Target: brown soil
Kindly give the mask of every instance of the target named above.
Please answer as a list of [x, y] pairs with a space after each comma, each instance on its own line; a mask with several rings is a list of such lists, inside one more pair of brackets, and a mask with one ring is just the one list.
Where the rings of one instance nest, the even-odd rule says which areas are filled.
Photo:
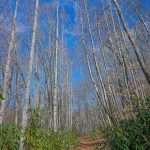
[[74, 149], [77, 150], [93, 150], [97, 147], [95, 146], [99, 143], [97, 141], [93, 141], [90, 137], [86, 136], [81, 136], [83, 137], [79, 137], [80, 144], [78, 148]]

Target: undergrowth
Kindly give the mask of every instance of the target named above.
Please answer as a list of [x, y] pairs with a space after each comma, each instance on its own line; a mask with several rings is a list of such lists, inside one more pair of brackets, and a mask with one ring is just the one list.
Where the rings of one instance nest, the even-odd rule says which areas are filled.
[[[42, 113], [41, 110], [37, 110], [30, 110], [31, 117], [30, 117], [29, 121], [28, 126], [24, 135], [25, 142], [24, 140], [25, 145], [25, 149], [30, 150], [68, 150], [77, 145], [78, 144], [77, 137], [77, 133], [75, 129], [70, 130], [62, 129], [64, 130], [59, 130], [55, 133], [51, 130], [47, 130], [42, 128], [41, 125], [41, 117]], [[0, 150], [18, 150], [19, 148], [19, 141], [21, 128], [18, 126], [17, 126], [10, 124], [5, 124], [1, 126], [0, 139]]]
[[144, 101], [144, 103], [135, 111], [137, 111], [137, 115], [131, 119], [129, 120], [124, 120], [117, 126], [110, 127], [106, 128], [98, 128], [93, 131], [92, 136], [94, 138], [100, 139], [101, 138], [105, 138], [106, 140], [105, 145], [104, 143], [103, 149], [106, 149], [106, 144], [112, 150], [149, 150], [150, 148], [150, 98], [149, 98]]
[[0, 129], [0, 150], [17, 150], [19, 148], [19, 144], [20, 132], [21, 128], [18, 126], [17, 126], [10, 124], [7, 123], [7, 124], [2, 125]]

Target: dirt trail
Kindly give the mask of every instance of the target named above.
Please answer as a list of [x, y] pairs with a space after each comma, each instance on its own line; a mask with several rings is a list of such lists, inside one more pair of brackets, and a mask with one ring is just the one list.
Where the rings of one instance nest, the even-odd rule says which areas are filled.
[[93, 141], [90, 137], [86, 136], [83, 136], [79, 138], [80, 143], [79, 147], [74, 150], [93, 150], [97, 147], [95, 146], [99, 143], [97, 141]]

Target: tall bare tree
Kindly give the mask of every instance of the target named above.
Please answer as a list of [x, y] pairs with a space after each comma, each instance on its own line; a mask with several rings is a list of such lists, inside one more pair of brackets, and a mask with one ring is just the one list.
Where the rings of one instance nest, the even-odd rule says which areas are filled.
[[18, 9], [18, 0], [16, 0], [15, 10], [13, 18], [13, 22], [11, 34], [9, 46], [8, 51], [7, 61], [6, 68], [5, 72], [4, 81], [3, 93], [2, 93], [4, 100], [1, 100], [0, 113], [0, 124], [2, 124], [3, 120], [3, 113], [5, 106], [6, 97], [8, 89], [9, 83], [8, 85], [10, 78], [10, 67], [12, 60], [12, 55], [15, 42], [15, 35], [16, 25], [16, 21]]
[[147, 80], [149, 85], [150, 85], [150, 75], [148, 71], [145, 67], [144, 62], [143, 64], [139, 51], [140, 53], [140, 50], [132, 37], [130, 32], [125, 21], [119, 5], [117, 1], [118, 0], [113, 0], [115, 6], [117, 10], [119, 16], [121, 20], [127, 36], [129, 40], [130, 41], [132, 46], [135, 51], [136, 56], [142, 71], [144, 74]]
[[54, 97], [53, 106], [54, 104], [53, 110], [54, 108], [53, 116], [54, 122], [53, 120], [54, 124], [54, 130], [56, 133], [57, 129], [57, 110], [58, 94], [58, 37], [59, 39], [58, 35], [59, 31], [58, 29], [59, 21], [59, 1], [57, 0], [56, 3], [56, 29], [55, 33], [56, 32], [55, 51], [54, 55], [55, 59], [54, 74], [54, 94], [53, 92]]
[[37, 26], [38, 14], [39, 0], [36, 0], [35, 9], [34, 19], [33, 26], [32, 38], [31, 42], [30, 51], [30, 56], [29, 67], [27, 79], [25, 93], [25, 98], [23, 110], [22, 115], [22, 121], [21, 123], [22, 127], [20, 141], [19, 150], [23, 150], [24, 148], [24, 139], [23, 135], [25, 131], [25, 129], [27, 125], [27, 114], [29, 102], [30, 92], [30, 87], [32, 72], [33, 64], [34, 56], [35, 42], [36, 38]]

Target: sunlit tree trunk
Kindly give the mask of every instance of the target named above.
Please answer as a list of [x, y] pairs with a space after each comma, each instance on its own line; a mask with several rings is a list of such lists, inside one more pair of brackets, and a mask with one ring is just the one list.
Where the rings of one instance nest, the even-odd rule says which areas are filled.
[[[126, 58], [129, 65], [128, 65], [131, 72], [131, 73], [133, 80], [133, 86], [135, 87], [135, 91], [138, 98], [140, 98], [140, 90], [143, 94], [143, 88], [142, 90], [141, 85], [138, 85], [136, 78], [136, 72], [134, 68], [133, 69], [134, 64], [129, 54], [128, 46], [126, 41], [125, 34], [123, 32], [123, 28], [122, 30], [120, 19], [117, 13], [116, 8], [115, 10], [117, 17], [117, 18], [121, 32], [122, 38], [122, 42], [123, 42], [122, 46], [124, 47], [126, 55], [127, 58]], [[143, 95], [142, 93], [141, 96]]]
[[38, 108], [39, 104], [38, 105], [39, 101], [39, 81], [38, 68], [39, 70], [38, 63], [38, 50], [37, 48], [36, 54], [35, 63], [35, 67], [34, 80], [34, 108]]
[[54, 94], [53, 105], [53, 110], [54, 108], [53, 116], [54, 121], [53, 119], [54, 126], [53, 124], [54, 132], [58, 131], [57, 130], [57, 105], [58, 99], [57, 101], [58, 95], [58, 31], [59, 33], [58, 28], [58, 23], [59, 23], [58, 21], [59, 17], [58, 19], [59, 15], [59, 4], [58, 0], [56, 2], [56, 37], [55, 41], [56, 39], [55, 47], [55, 51], [54, 56], [55, 60], [54, 69], [54, 91], [53, 96]]
[[20, 102], [19, 97], [18, 93], [19, 95], [18, 91], [18, 87], [19, 89], [18, 84], [18, 77], [19, 73], [18, 66], [18, 46], [16, 46], [16, 50], [17, 48], [16, 53], [16, 62], [17, 60], [16, 65], [16, 95], [15, 99], [16, 97], [15, 102], [15, 124], [18, 125], [18, 121], [19, 117], [18, 119], [19, 105], [20, 103], [19, 100]]
[[8, 53], [6, 67], [4, 79], [4, 82], [3, 93], [2, 93], [4, 100], [0, 100], [1, 101], [0, 110], [0, 124], [2, 124], [3, 120], [3, 113], [5, 106], [5, 100], [8, 89], [8, 84], [10, 76], [10, 67], [12, 60], [12, 52], [14, 47], [15, 39], [15, 32], [16, 20], [18, 8], [18, 0], [16, 0], [15, 12], [14, 13], [13, 19], [13, 23], [11, 35], [10, 40], [8, 51]]
[[135, 51], [135, 54], [136, 56], [142, 71], [145, 76], [145, 78], [146, 78], [149, 85], [150, 85], [150, 75], [148, 71], [145, 67], [144, 63], [143, 63], [141, 58], [139, 52], [140, 51], [137, 45], [133, 39], [129, 30], [125, 21], [122, 13], [118, 3], [117, 0], [113, 0], [115, 6], [117, 10], [118, 14], [120, 18], [124, 28], [127, 36], [129, 40], [130, 41], [132, 46]]
[[[101, 108], [99, 103], [97, 102], [98, 106], [98, 110], [99, 108], [98, 112], [95, 112], [95, 108], [93, 111], [96, 113], [98, 113], [98, 116], [101, 116], [99, 117], [101, 125], [104, 127], [108, 126], [107, 125], [107, 121], [104, 119], [104, 115], [102, 111], [102, 108]], [[81, 75], [83, 79], [86, 84], [85, 85], [87, 89], [90, 89], [90, 85], [89, 87], [88, 82], [83, 74], [80, 63], [79, 64], [79, 68]], [[96, 94], [96, 98], [99, 99], [97, 95], [97, 92]], [[91, 100], [90, 103], [91, 104], [92, 104]], [[98, 101], [100, 100], [96, 100]], [[94, 117], [94, 116], [93, 115], [93, 117]]]
[[106, 79], [108, 84], [108, 88], [109, 90], [108, 91], [112, 98], [111, 99], [111, 103], [113, 103], [113, 106], [115, 111], [119, 111], [120, 116], [122, 119], [122, 115], [120, 107], [117, 101], [117, 96], [116, 98], [115, 93], [111, 84], [111, 80], [110, 82], [111, 79], [109, 73], [109, 68], [107, 66], [105, 52], [105, 48], [103, 47], [102, 40], [101, 36], [100, 31], [98, 28], [98, 24], [97, 27], [97, 33], [99, 45], [99, 49], [100, 49], [102, 55], [102, 59], [106, 73]]
[[27, 125], [27, 112], [29, 103], [30, 91], [30, 85], [32, 73], [33, 67], [34, 54], [35, 44], [36, 37], [37, 25], [38, 14], [39, 0], [36, 0], [35, 11], [34, 17], [33, 30], [31, 42], [30, 53], [29, 68], [27, 76], [27, 79], [25, 93], [25, 98], [23, 110], [22, 115], [22, 119], [21, 126], [22, 124], [21, 134], [20, 141], [19, 150], [23, 150], [24, 148], [24, 137], [23, 137], [24, 135], [23, 134], [25, 133], [25, 129]]
[[70, 91], [69, 102], [69, 126], [71, 130], [72, 128], [72, 77], [71, 79], [72, 75], [72, 64], [70, 64], [70, 68], [69, 73], [70, 71], [70, 77], [69, 75], [70, 79], [69, 77], [70, 83], [69, 81], [70, 88], [69, 86]]
[[115, 35], [116, 48], [118, 49], [119, 55], [121, 62], [121, 68], [123, 72], [123, 78], [124, 80], [127, 93], [127, 99], [130, 99], [128, 100], [130, 104], [131, 105], [132, 105], [131, 102], [131, 97], [129, 89], [129, 85], [128, 72], [125, 60], [125, 57], [124, 57], [122, 45], [120, 43], [118, 35], [116, 29], [114, 17], [112, 13], [113, 13], [112, 10], [111, 2], [109, 1], [110, 10], [110, 14], [112, 19], [114, 34], [115, 34], [114, 37]]
[[110, 112], [110, 107], [108, 103], [108, 99], [105, 87], [103, 82], [101, 73], [99, 64], [98, 63], [97, 59], [95, 55], [95, 49], [92, 35], [91, 26], [90, 24], [88, 12], [85, 0], [84, 0], [84, 4], [86, 15], [86, 17], [88, 25], [88, 29], [90, 37], [90, 41], [92, 46], [91, 51], [93, 58], [96, 71], [99, 79], [100, 85], [101, 87], [100, 88], [102, 89], [102, 93], [100, 94], [103, 94], [104, 98], [104, 102], [107, 107], [107, 108]]
[[[113, 121], [113, 119], [110, 114], [110, 112], [107, 107], [104, 103], [106, 103], [104, 101], [104, 97], [102, 93], [102, 92], [101, 90], [102, 98], [101, 98], [99, 94], [99, 91], [94, 78], [91, 67], [90, 66], [89, 60], [87, 52], [86, 45], [84, 38], [83, 28], [82, 17], [80, 13], [80, 22], [81, 26], [80, 24], [81, 28], [81, 35], [82, 33], [81, 37], [82, 35], [81, 39], [82, 37], [83, 47], [86, 59], [86, 63], [88, 70], [91, 80], [96, 92], [96, 94], [98, 98], [100, 104], [101, 104], [107, 115], [109, 125], [111, 125], [111, 120], [109, 119], [112, 119]], [[102, 99], [102, 102], [101, 100]]]

